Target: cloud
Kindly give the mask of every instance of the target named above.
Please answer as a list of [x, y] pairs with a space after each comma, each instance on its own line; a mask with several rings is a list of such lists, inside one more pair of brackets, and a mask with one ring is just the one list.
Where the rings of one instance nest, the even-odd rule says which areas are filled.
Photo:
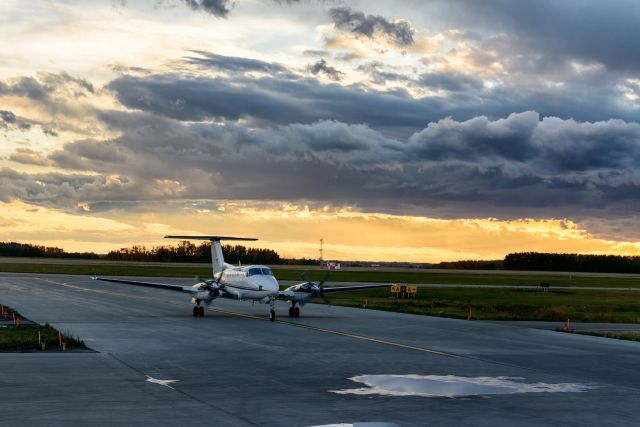
[[[189, 56], [184, 62], [199, 66], [196, 70], [185, 69], [181, 74], [124, 75], [111, 81], [107, 86], [125, 107], [154, 113], [185, 121], [220, 120], [247, 120], [253, 124], [312, 123], [319, 120], [336, 120], [348, 123], [364, 123], [393, 135], [405, 137], [421, 129], [428, 123], [449, 116], [456, 120], [465, 120], [484, 115], [492, 119], [504, 117], [523, 108], [538, 111], [541, 115], [575, 119], [579, 121], [599, 121], [614, 117], [629, 121], [637, 118], [634, 109], [620, 100], [628, 90], [620, 84], [634, 85], [624, 80], [610, 79], [605, 74], [586, 74], [560, 84], [551, 84], [543, 79], [523, 83], [516, 79], [486, 81], [467, 73], [434, 71], [416, 75], [405, 69], [389, 67], [378, 61], [361, 64], [358, 70], [369, 75], [366, 82], [337, 85], [302, 75], [278, 63], [198, 52], [198, 56]], [[332, 67], [320, 61], [314, 69], [320, 73], [332, 75]], [[217, 72], [212, 76], [203, 73], [201, 67], [207, 67]], [[390, 89], [387, 82], [396, 82]]]
[[13, 112], [5, 110], [0, 110], [0, 129], [13, 129], [15, 128], [24, 130], [25, 129], [29, 129], [31, 126], [30, 122], [17, 118]]
[[614, 120], [591, 123], [547, 117], [529, 111], [494, 120], [479, 116], [465, 121], [445, 119], [434, 122], [406, 139], [393, 138], [364, 124], [349, 124], [332, 120], [248, 128], [241, 123], [185, 123], [140, 112], [103, 112], [102, 120], [122, 134], [116, 140], [98, 142], [89, 140], [68, 144], [49, 157], [58, 167], [91, 171], [101, 176], [76, 188], [73, 202], [101, 203], [176, 200], [308, 200], [336, 205], [356, 206], [377, 212], [427, 214], [449, 217], [475, 215], [499, 218], [586, 215], [604, 217], [611, 212], [631, 216], [640, 206], [640, 175], [637, 171], [640, 160], [640, 124]]
[[367, 15], [358, 11], [354, 11], [348, 7], [337, 7], [329, 10], [329, 14], [336, 28], [342, 31], [356, 35], [364, 38], [371, 39], [377, 37], [384, 38], [399, 46], [407, 46], [414, 43], [414, 30], [408, 22], [404, 21], [390, 21], [381, 16], [371, 15]]
[[42, 166], [46, 166], [50, 164], [50, 161], [45, 158], [44, 156], [37, 152], [30, 149], [22, 148], [17, 148], [15, 152], [8, 157], [9, 160], [19, 163], [35, 165]]
[[327, 62], [323, 59], [321, 59], [316, 62], [308, 66], [308, 71], [315, 75], [323, 75], [327, 77], [332, 80], [337, 81], [341, 80], [344, 76], [344, 74], [335, 68], [327, 64]]
[[233, 5], [233, 2], [229, 0], [183, 0], [181, 1], [194, 11], [203, 11], [217, 17], [225, 17], [229, 14], [230, 10]]
[[609, 70], [630, 71], [637, 72], [640, 68], [640, 45], [634, 41], [640, 38], [637, 3], [633, 0], [620, 0], [603, 9], [601, 1], [595, 0], [551, 0], [514, 3], [508, 0], [477, 1], [473, 0], [433, 1], [431, 10], [433, 14], [445, 20], [451, 25], [458, 25], [469, 30], [474, 29], [495, 34], [504, 33], [511, 35], [512, 48], [523, 53], [528, 52], [524, 57], [533, 60], [533, 51], [538, 62], [547, 64], [547, 67], [553, 67], [560, 63], [573, 60], [604, 64]]
[[255, 59], [240, 57], [225, 56], [209, 52], [196, 50], [192, 52], [199, 56], [190, 56], [185, 58], [186, 62], [201, 65], [205, 67], [232, 73], [243, 73], [257, 71], [267, 73], [290, 73], [288, 69], [280, 64], [267, 62]]
[[464, 92], [471, 93], [480, 91], [484, 88], [484, 84], [482, 80], [462, 73], [440, 72], [433, 72], [422, 74], [415, 84], [438, 90], [442, 90], [450, 92]]
[[24, 129], [32, 125], [40, 125], [44, 133], [50, 136], [55, 136], [58, 130], [69, 130], [83, 132], [90, 131], [96, 124], [90, 119], [96, 109], [92, 104], [99, 95], [93, 84], [86, 79], [63, 73], [39, 73], [34, 77], [27, 77], [23, 76], [0, 81], [0, 100], [10, 104], [17, 104], [21, 109], [29, 111], [30, 118], [18, 118], [15, 124]]

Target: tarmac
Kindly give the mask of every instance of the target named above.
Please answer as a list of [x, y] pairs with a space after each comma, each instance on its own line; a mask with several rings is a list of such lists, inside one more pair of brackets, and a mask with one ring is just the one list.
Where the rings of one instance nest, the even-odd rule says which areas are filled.
[[[215, 299], [203, 318], [193, 318], [188, 295], [162, 290], [95, 281], [86, 276], [0, 274], [0, 303], [11, 306], [36, 323], [50, 323], [67, 334], [82, 338], [94, 352], [0, 353], [0, 425], [116, 425], [306, 426], [374, 422], [403, 426], [506, 426], [535, 425], [616, 426], [637, 425], [640, 418], [640, 343], [563, 333], [526, 324], [471, 321], [310, 304], [303, 306], [301, 319], [287, 318], [287, 303], [277, 303], [277, 322], [268, 322], [268, 305]], [[385, 379], [389, 376], [431, 381], [442, 379], [482, 382], [487, 391], [460, 397], [428, 397], [407, 387], [384, 392], [362, 382]], [[493, 394], [486, 383], [496, 385], [512, 382], [525, 385], [517, 393]], [[177, 280], [176, 284], [187, 285], [191, 280]]]

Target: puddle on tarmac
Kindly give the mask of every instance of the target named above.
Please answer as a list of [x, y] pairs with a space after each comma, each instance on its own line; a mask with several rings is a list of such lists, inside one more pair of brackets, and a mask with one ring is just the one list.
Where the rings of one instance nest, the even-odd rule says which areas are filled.
[[549, 393], [584, 392], [595, 387], [591, 385], [576, 383], [530, 383], [520, 382], [524, 378], [512, 377], [462, 377], [451, 375], [442, 376], [434, 375], [363, 375], [349, 378], [349, 380], [366, 385], [366, 387], [341, 390], [330, 390], [330, 392], [340, 394], [400, 396], [449, 397], [461, 397], [487, 395], [499, 395], [523, 393], [538, 393], [545, 392]]
[[355, 423], [346, 423], [332, 424], [313, 426], [311, 427], [399, 427], [396, 423], [378, 422], [357, 422]]

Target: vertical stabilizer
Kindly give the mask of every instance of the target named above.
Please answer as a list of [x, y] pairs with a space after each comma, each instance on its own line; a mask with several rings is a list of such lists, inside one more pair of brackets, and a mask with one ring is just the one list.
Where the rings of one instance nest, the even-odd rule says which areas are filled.
[[167, 238], [191, 240], [209, 240], [211, 243], [212, 267], [214, 276], [217, 273], [222, 272], [225, 268], [225, 264], [221, 244], [221, 240], [251, 241], [256, 241], [256, 238], [229, 237], [225, 236], [164, 236]]
[[211, 240], [211, 249], [212, 263], [213, 273], [215, 277], [215, 274], [224, 270], [224, 261], [222, 249], [221, 245], [220, 240]]

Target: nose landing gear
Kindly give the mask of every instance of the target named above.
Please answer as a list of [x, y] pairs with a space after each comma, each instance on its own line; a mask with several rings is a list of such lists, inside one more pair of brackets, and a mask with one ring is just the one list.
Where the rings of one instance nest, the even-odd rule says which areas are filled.
[[276, 317], [275, 310], [275, 298], [271, 297], [269, 301], [270, 307], [270, 318], [268, 319], [272, 322], [275, 321], [275, 315]]

